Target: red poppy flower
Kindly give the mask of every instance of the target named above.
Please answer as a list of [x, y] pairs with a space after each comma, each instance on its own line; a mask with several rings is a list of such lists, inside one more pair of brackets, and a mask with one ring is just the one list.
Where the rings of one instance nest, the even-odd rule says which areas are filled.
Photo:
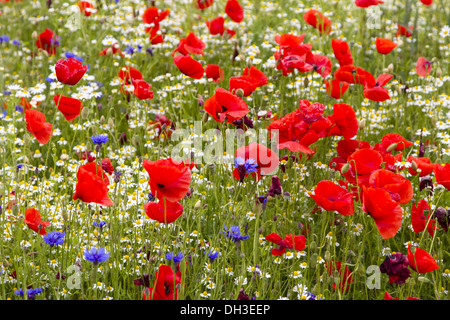
[[374, 171], [380, 168], [381, 163], [383, 162], [383, 158], [380, 153], [375, 150], [369, 149], [360, 149], [356, 151], [348, 157], [348, 160], [351, 168], [353, 168], [356, 174], [361, 175], [369, 175]]
[[343, 139], [345, 140], [340, 140], [337, 145], [336, 150], [339, 155], [340, 156], [346, 160], [347, 160], [349, 156], [353, 154], [356, 150], [361, 149], [370, 149], [371, 147], [369, 143], [364, 141], [352, 140], [347, 140]]
[[314, 9], [310, 9], [305, 13], [303, 17], [305, 22], [315, 28], [319, 30], [319, 32], [323, 33], [328, 34], [332, 31], [332, 25], [331, 21], [320, 12]]
[[348, 83], [344, 81], [340, 81], [335, 79], [328, 81], [324, 79], [324, 84], [325, 82], [327, 94], [331, 97], [335, 99], [341, 99], [343, 95], [347, 90], [349, 88], [349, 84]]
[[174, 272], [170, 266], [164, 265], [160, 265], [158, 270], [156, 273], [154, 282], [152, 288], [148, 288], [148, 294], [146, 294], [147, 289], [144, 290], [143, 295], [143, 300], [178, 300], [179, 291], [178, 287], [181, 283], [181, 279], [180, 274]]
[[387, 89], [384, 88], [384, 86], [394, 76], [387, 74], [380, 74], [376, 80], [375, 86], [372, 86], [366, 85], [364, 90], [363, 93], [364, 97], [370, 100], [380, 102], [390, 99], [389, 93]]
[[172, 52], [172, 57], [177, 52], [181, 53], [182, 55], [195, 54], [204, 55], [203, 49], [206, 47], [205, 43], [192, 32], [190, 32], [186, 38], [181, 39], [177, 48]]
[[338, 39], [332, 39], [331, 42], [334, 55], [338, 61], [340, 66], [353, 65], [353, 58], [348, 44], [346, 41]]
[[155, 120], [149, 121], [148, 127], [154, 129], [156, 129], [157, 133], [155, 137], [160, 138], [161, 134], [163, 134], [165, 138], [169, 138], [171, 135], [174, 128], [174, 124], [173, 126], [171, 119], [170, 121], [165, 115], [156, 114], [155, 116]]
[[333, 105], [333, 114], [327, 118], [330, 118], [331, 123], [336, 125], [329, 131], [328, 135], [337, 135], [342, 136], [346, 139], [350, 139], [354, 137], [357, 133], [359, 126], [356, 116], [355, 112], [351, 106], [347, 104], [343, 103], [339, 103]]
[[[411, 223], [413, 227], [414, 232], [418, 233], [424, 231], [425, 227], [432, 238], [435, 230], [439, 230], [435, 224], [435, 220], [432, 219], [432, 211], [427, 201], [423, 200], [418, 201], [417, 207], [414, 202], [411, 211]], [[424, 213], [425, 210], [428, 210], [428, 216], [426, 217]]]
[[238, 77], [231, 77], [229, 81], [230, 86], [229, 91], [234, 92], [238, 89], [242, 89], [244, 92], [243, 96], [247, 97], [251, 95], [256, 88], [260, 87], [267, 84], [268, 79], [266, 75], [255, 67], [251, 65], [251, 68], [246, 67], [244, 70], [243, 75]]
[[161, 201], [172, 202], [177, 202], [185, 196], [188, 192], [191, 179], [191, 173], [189, 168], [182, 163], [177, 163], [170, 158], [166, 159], [162, 159], [155, 161], [143, 160], [143, 166], [149, 175], [149, 183], [152, 194]]
[[194, 0], [194, 1], [196, 8], [203, 10], [209, 7], [213, 4], [214, 0]]
[[402, 136], [399, 134], [394, 133], [390, 133], [383, 136], [381, 144], [379, 147], [379, 151], [383, 151], [383, 150], [387, 152], [386, 149], [393, 144], [396, 143], [398, 144], [396, 148], [393, 150], [397, 151], [401, 151], [407, 148], [413, 144], [412, 142], [408, 141]]
[[306, 55], [306, 63], [312, 66], [314, 71], [315, 71], [320, 74], [324, 78], [325, 78], [330, 74], [332, 69], [332, 65], [331, 61], [328, 57], [321, 55], [317, 54], [313, 54], [309, 51]]
[[372, 6], [373, 6], [384, 3], [383, 1], [379, 0], [355, 0], [355, 2], [356, 6], [360, 7], [365, 8]]
[[420, 0], [424, 5], [428, 6], [432, 5], [433, 1], [434, 0]]
[[421, 77], [425, 77], [429, 75], [431, 71], [431, 62], [427, 60], [427, 59], [423, 57], [419, 57], [416, 64], [416, 70], [417, 74]]
[[[399, 298], [394, 298], [387, 292], [385, 292], [384, 299], [385, 300], [399, 300]], [[408, 297], [404, 300], [421, 300], [421, 299], [413, 297]]]
[[[431, 163], [431, 159], [424, 157], [413, 157], [411, 156], [407, 158], [407, 162], [411, 163], [414, 161], [416, 164], [418, 169], [420, 169], [419, 177], [423, 177], [428, 175], [435, 170], [436, 164]], [[416, 175], [419, 173], [413, 169], [411, 165], [408, 169], [408, 170], [411, 175]]]
[[448, 190], [450, 190], [450, 163], [446, 163], [443, 167], [441, 164], [436, 164], [436, 166], [434, 170], [435, 175], [437, 184], [442, 185]]
[[302, 235], [297, 236], [290, 234], [286, 235], [283, 240], [277, 233], [271, 233], [265, 237], [266, 240], [275, 244], [279, 246], [279, 248], [273, 248], [271, 252], [276, 256], [280, 256], [284, 254], [287, 249], [294, 249], [298, 251], [305, 249], [306, 238]]
[[[26, 223], [28, 227], [37, 233], [41, 235], [46, 235], [47, 233], [44, 227], [48, 227], [51, 223], [47, 221], [42, 221], [38, 210], [34, 208], [30, 208], [25, 211], [24, 223], [25, 222]], [[41, 227], [40, 231], [39, 227]]]
[[82, 63], [76, 59], [72, 58], [65, 59], [59, 59], [55, 66], [55, 70], [58, 81], [65, 84], [69, 85], [73, 85], [77, 84], [87, 71], [87, 66], [82, 65]]
[[259, 169], [261, 174], [266, 175], [271, 173], [276, 170], [279, 164], [279, 158], [277, 154], [272, 150], [259, 143], [253, 142], [247, 146], [241, 147], [235, 151], [235, 155], [236, 159], [238, 157], [244, 159], [246, 162], [249, 158], [255, 160], [257, 165], [257, 169]]
[[402, 209], [397, 202], [393, 200], [390, 194], [386, 189], [369, 187], [363, 189], [363, 210], [372, 217], [383, 239], [388, 239], [394, 237], [401, 226], [402, 222]]
[[437, 264], [435, 260], [429, 253], [422, 249], [416, 247], [414, 255], [411, 250], [411, 244], [409, 244], [407, 251], [407, 257], [409, 261], [409, 266], [414, 270], [419, 273], [426, 273], [431, 272], [440, 268]]
[[101, 205], [108, 206], [114, 205], [108, 195], [108, 186], [110, 183], [107, 174], [103, 171], [102, 167], [94, 162], [90, 162], [81, 166], [78, 170], [77, 175], [78, 181], [76, 185], [76, 190], [73, 196], [73, 200], [79, 199], [84, 202], [89, 203], [93, 202]]
[[317, 205], [318, 205], [327, 211], [336, 211], [344, 216], [349, 215], [353, 215], [354, 211], [353, 194], [348, 192], [344, 189], [338, 185], [331, 181], [324, 180], [319, 182], [314, 190], [314, 194], [310, 194], [310, 197], [313, 198]]
[[78, 8], [79, 6], [80, 12], [84, 13], [84, 15], [88, 17], [89, 16], [96, 11], [93, 4], [87, 1], [81, 1], [77, 4]]
[[178, 55], [174, 57], [174, 62], [180, 71], [182, 73], [194, 79], [200, 79], [202, 78], [205, 71], [201, 64], [188, 55], [184, 56], [185, 55]]
[[125, 83], [132, 84], [132, 81], [137, 80], [143, 80], [143, 77], [139, 70], [133, 67], [127, 66], [129, 67], [122, 67], [119, 72], [118, 75], [121, 80]]
[[248, 107], [244, 100], [234, 95], [230, 92], [222, 88], [218, 88], [215, 90], [215, 94], [205, 101], [204, 107], [206, 112], [212, 116], [215, 120], [219, 122], [224, 122], [227, 118], [227, 122], [232, 124], [235, 120], [239, 120], [245, 116], [249, 111]]
[[224, 25], [225, 21], [225, 19], [221, 16], [218, 17], [209, 21], [206, 21], [206, 24], [209, 30], [211, 35], [216, 35], [218, 34], [222, 35], [225, 31]]
[[349, 268], [348, 269], [346, 265], [342, 267], [342, 263], [338, 261], [332, 260], [328, 263], [326, 261], [324, 265], [325, 267], [329, 276], [334, 276], [335, 272], [338, 272], [340, 280], [339, 282], [339, 286], [338, 287], [335, 283], [331, 286], [336, 290], [338, 288], [341, 292], [345, 292], [349, 290], [349, 286], [353, 281], [353, 275]]
[[158, 203], [152, 202], [146, 203], [144, 207], [146, 215], [151, 219], [159, 222], [168, 224], [173, 222], [182, 215], [183, 211], [183, 206], [178, 202], [159, 201]]
[[55, 55], [56, 53], [56, 49], [59, 45], [59, 36], [58, 36], [51, 30], [47, 28], [44, 32], [40, 33], [36, 42], [37, 49], [41, 49], [46, 51], [50, 55]]
[[114, 168], [109, 158], [105, 158], [101, 160], [101, 166], [104, 171], [111, 175], [114, 171]]
[[210, 64], [206, 66], [205, 70], [206, 78], [211, 79], [213, 79], [214, 82], [218, 83], [224, 80], [224, 71], [219, 65], [215, 64]]
[[151, 86], [150, 84], [143, 80], [137, 79], [138, 80], [133, 80], [132, 82], [134, 89], [134, 93], [138, 99], [143, 100], [149, 99], [153, 99], [153, 91], [150, 90]]
[[[399, 24], [398, 25], [398, 30], [396, 34], [396, 36], [402, 36], [411, 37], [412, 35], [412, 34], [406, 27]], [[409, 27], [410, 30], [412, 30], [412, 27]]]
[[394, 42], [388, 39], [381, 38], [377, 37], [376, 40], [376, 45], [377, 51], [378, 53], [386, 55], [390, 53], [393, 49], [397, 47], [397, 43]]
[[376, 81], [371, 73], [359, 67], [356, 67], [352, 65], [341, 66], [338, 70], [336, 70], [334, 74], [334, 78], [338, 80], [353, 84], [361, 84], [365, 86], [373, 87], [376, 85]]
[[111, 47], [107, 48], [106, 48], [99, 53], [99, 55], [105, 56], [109, 54], [111, 54], [113, 55], [117, 53], [121, 56], [124, 57], [124, 55], [120, 49], [118, 43], [114, 43]]
[[331, 126], [331, 121], [321, 116], [317, 121], [309, 122], [305, 121], [305, 115], [304, 111], [298, 109], [294, 112], [289, 113], [282, 118], [274, 121], [267, 128], [273, 135], [277, 134], [278, 144], [278, 148], [282, 149], [286, 148], [293, 152], [300, 152], [310, 154], [314, 154], [314, 151], [307, 147], [322, 137], [325, 137]]
[[[169, 16], [170, 12], [170, 10], [166, 10], [160, 12], [158, 8], [154, 7], [150, 7], [145, 10], [145, 11], [143, 15], [142, 20], [145, 24], [153, 24], [157, 25], [163, 20]], [[147, 31], [148, 32], [150, 28], [148, 28]]]
[[45, 115], [42, 113], [34, 109], [26, 109], [25, 112], [26, 127], [29, 132], [35, 137], [40, 144], [46, 144], [50, 139], [52, 135], [53, 131], [53, 125], [45, 122]]
[[53, 99], [55, 104], [60, 112], [62, 113], [67, 121], [71, 121], [72, 120], [79, 116], [83, 107], [82, 106], [81, 102], [77, 99], [72, 98], [60, 95], [55, 95]]
[[228, 16], [232, 20], [237, 23], [239, 23], [243, 21], [244, 17], [244, 10], [238, 0], [228, 0], [226, 5], [225, 8], [225, 12]]
[[401, 175], [384, 169], [379, 169], [371, 173], [369, 180], [369, 186], [376, 188], [382, 188], [388, 191], [392, 199], [396, 202], [400, 204], [407, 204], [412, 198], [413, 194], [413, 190], [411, 182], [407, 179]]

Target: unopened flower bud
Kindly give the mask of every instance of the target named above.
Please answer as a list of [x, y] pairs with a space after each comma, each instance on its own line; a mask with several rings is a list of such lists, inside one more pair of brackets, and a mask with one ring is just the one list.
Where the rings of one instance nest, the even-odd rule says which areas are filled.
[[197, 210], [200, 209], [202, 205], [201, 200], [199, 200], [195, 203], [194, 208], [195, 209]]
[[34, 31], [33, 31], [32, 35], [32, 39], [35, 40], [39, 39], [38, 38], [38, 34], [36, 30]]
[[365, 119], [361, 119], [363, 120], [359, 121], [359, 130], [363, 130], [365, 129], [366, 121]]
[[87, 108], [83, 108], [81, 112], [81, 118], [83, 119], [87, 119], [89, 115], [89, 109]]
[[411, 164], [411, 169], [415, 171], [419, 170], [418, 169], [418, 166], [416, 162], [413, 160]]
[[347, 162], [342, 168], [341, 171], [342, 174], [344, 174], [348, 171], [350, 166], [349, 165]]
[[386, 150], [387, 152], [391, 152], [395, 150], [397, 148], [398, 144], [399, 143], [392, 143]]
[[329, 262], [331, 259], [331, 253], [328, 251], [326, 251], [324, 255], [324, 257], [325, 261]]
[[240, 97], [238, 98], [243, 98], [244, 94], [244, 90], [240, 88], [238, 88], [235, 92], [236, 96]]

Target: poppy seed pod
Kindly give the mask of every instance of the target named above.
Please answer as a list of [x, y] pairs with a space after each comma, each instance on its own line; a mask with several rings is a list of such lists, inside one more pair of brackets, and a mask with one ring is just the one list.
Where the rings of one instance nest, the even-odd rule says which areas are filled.
[[235, 92], [236, 96], [240, 97], [238, 98], [243, 98], [244, 94], [244, 90], [240, 88], [238, 88]]

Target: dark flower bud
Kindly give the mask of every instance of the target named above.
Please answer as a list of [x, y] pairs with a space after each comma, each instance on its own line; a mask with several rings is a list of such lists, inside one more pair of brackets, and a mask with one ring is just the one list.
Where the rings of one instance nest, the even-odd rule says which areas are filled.
[[250, 300], [249, 296], [246, 294], [243, 288], [241, 288], [238, 296], [237, 300]]
[[430, 188], [431, 193], [433, 190], [433, 182], [431, 177], [429, 176], [425, 176], [420, 179], [420, 181], [419, 185], [420, 191], [424, 190], [426, 188]]
[[437, 220], [439, 224], [444, 230], [446, 233], [448, 230], [448, 229], [450, 218], [450, 213], [446, 209], [442, 207], [438, 207], [434, 212], [433, 214], [433, 218], [437, 219]]
[[276, 176], [272, 176], [272, 183], [270, 188], [267, 194], [267, 196], [269, 196], [273, 197], [273, 196], [282, 194], [282, 189], [280, 181], [278, 177], [278, 176], [274, 175]]

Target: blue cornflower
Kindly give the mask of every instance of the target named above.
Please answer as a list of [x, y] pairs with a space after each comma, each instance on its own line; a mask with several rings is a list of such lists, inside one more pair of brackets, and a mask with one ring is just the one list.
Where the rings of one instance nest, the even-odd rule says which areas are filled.
[[230, 231], [227, 231], [227, 227], [228, 226], [224, 225], [224, 229], [223, 234], [226, 235], [227, 238], [231, 238], [234, 242], [238, 242], [242, 240], [248, 239], [249, 237], [248, 235], [246, 236], [241, 235], [241, 232], [239, 226], [231, 226], [229, 230]]
[[19, 105], [17, 105], [16, 104], [15, 109], [17, 112], [23, 113], [23, 107]]
[[169, 252], [165, 256], [167, 260], [172, 261], [175, 263], [180, 263], [183, 258], [183, 255], [181, 251], [178, 255], [175, 256], [173, 253]]
[[11, 91], [7, 90], [3, 91], [3, 94], [7, 96], [10, 95], [11, 95]]
[[[43, 290], [42, 288], [37, 288], [33, 289], [29, 289], [27, 292], [27, 296], [29, 300], [34, 300], [36, 295], [40, 294]], [[17, 295], [20, 295], [22, 298], [24, 294], [23, 289], [18, 289], [20, 290], [15, 290], [15, 292], [13, 292]]]
[[9, 42], [10, 39], [9, 36], [5, 35], [1, 35], [3, 36], [0, 36], [0, 43], [6, 42], [5, 43]]
[[54, 80], [52, 78], [48, 77], [46, 77], [45, 80], [50, 83], [54, 82]]
[[155, 200], [155, 196], [150, 192], [148, 194], [148, 202], [150, 202], [154, 200]]
[[219, 251], [215, 251], [211, 250], [211, 252], [210, 250], [208, 254], [207, 251], [204, 251], [204, 254], [207, 255], [207, 256], [210, 260], [212, 263], [220, 254], [220, 252]]
[[98, 249], [94, 247], [89, 250], [86, 249], [85, 253], [84, 251], [84, 256], [86, 260], [93, 262], [94, 266], [101, 262], [107, 261], [108, 260], [110, 255], [106, 252], [105, 248], [102, 248]]
[[257, 166], [258, 166], [257, 162], [253, 159], [248, 159], [246, 160], [240, 157], [237, 157], [235, 160], [235, 167], [238, 168], [239, 168], [240, 165], [244, 165], [245, 168], [248, 173], [257, 171]]
[[91, 139], [92, 140], [94, 144], [98, 144], [100, 145], [107, 142], [108, 140], [108, 136], [106, 135], [94, 135], [96, 136], [92, 136]]
[[66, 52], [65, 55], [66, 58], [74, 58], [77, 56], [75, 54], [70, 52]]
[[65, 232], [63, 232], [61, 233], [57, 231], [52, 231], [54, 232], [50, 232], [45, 236], [43, 238], [46, 243], [53, 247], [54, 246], [62, 245], [63, 244], [65, 235], [66, 235]]
[[13, 45], [20, 46], [21, 44], [19, 40], [13, 40], [12, 43]]
[[128, 45], [127, 46], [126, 50], [125, 48], [125, 52], [126, 52], [131, 55], [134, 53], [134, 48]]
[[141, 51], [143, 47], [144, 46], [138, 45], [137, 46], [137, 51], [140, 52], [141, 52]]
[[94, 227], [96, 227], [103, 228], [103, 226], [107, 223], [104, 221], [102, 221], [99, 223], [95, 221], [93, 223]]
[[0, 119], [6, 118], [7, 114], [7, 110], [5, 110], [1, 113], [0, 114]]

